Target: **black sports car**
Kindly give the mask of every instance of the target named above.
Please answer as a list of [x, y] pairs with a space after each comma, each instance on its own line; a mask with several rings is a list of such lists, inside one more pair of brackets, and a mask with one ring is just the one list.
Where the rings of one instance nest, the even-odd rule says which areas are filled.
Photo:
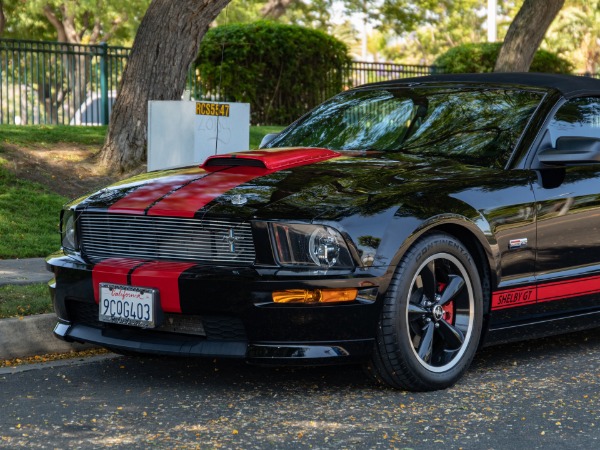
[[428, 391], [453, 385], [466, 370], [479, 346], [599, 326], [600, 314], [600, 81], [588, 78], [534, 74], [434, 75], [368, 85], [346, 91], [322, 104], [277, 135], [268, 135], [262, 150], [209, 157], [201, 166], [149, 173], [121, 182], [67, 205], [61, 214], [62, 252], [47, 259], [56, 279], [51, 289], [58, 320], [54, 334], [68, 341], [92, 342], [119, 352], [243, 358], [255, 364], [316, 364], [362, 362], [373, 378], [392, 387]]

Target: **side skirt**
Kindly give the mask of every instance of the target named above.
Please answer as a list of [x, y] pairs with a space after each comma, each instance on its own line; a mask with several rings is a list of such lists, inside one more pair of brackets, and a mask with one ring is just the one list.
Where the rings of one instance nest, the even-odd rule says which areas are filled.
[[493, 345], [544, 337], [574, 332], [593, 328], [600, 327], [600, 311], [595, 311], [554, 318], [541, 320], [524, 324], [518, 324], [489, 329], [486, 335], [486, 339], [483, 346], [485, 347]]

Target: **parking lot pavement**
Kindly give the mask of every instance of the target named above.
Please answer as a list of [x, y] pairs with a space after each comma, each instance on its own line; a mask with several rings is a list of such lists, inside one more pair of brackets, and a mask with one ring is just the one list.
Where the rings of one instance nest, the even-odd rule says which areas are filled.
[[3, 406], [0, 422], [0, 447], [53, 448], [155, 448], [334, 449], [500, 449], [600, 449], [600, 329], [557, 337], [489, 348], [478, 353], [472, 367], [456, 386], [443, 391], [413, 393], [371, 386], [358, 366], [307, 368], [270, 368], [249, 366], [236, 361], [140, 357], [114, 357], [83, 359], [80, 364], [64, 366], [40, 365], [33, 369], [0, 375], [0, 402]]

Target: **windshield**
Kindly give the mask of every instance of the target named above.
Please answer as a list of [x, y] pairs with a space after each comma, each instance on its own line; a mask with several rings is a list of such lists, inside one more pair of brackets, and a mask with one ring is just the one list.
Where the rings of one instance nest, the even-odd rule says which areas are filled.
[[269, 143], [266, 147], [321, 147], [337, 150], [359, 150], [397, 151], [408, 154], [437, 156], [456, 159], [463, 163], [503, 168], [507, 162], [530, 117], [541, 100], [542, 93], [513, 89], [449, 89], [435, 88], [401, 89], [379, 88], [345, 92], [329, 100], [283, 131], [279, 136]]

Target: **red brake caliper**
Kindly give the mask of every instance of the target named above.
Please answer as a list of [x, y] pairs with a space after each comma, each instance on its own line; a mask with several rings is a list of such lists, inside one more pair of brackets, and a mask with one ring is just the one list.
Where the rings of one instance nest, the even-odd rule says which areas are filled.
[[[444, 310], [444, 315], [443, 319], [449, 324], [453, 324], [454, 316], [454, 301], [451, 301], [442, 306], [443, 312]], [[441, 295], [447, 285], [446, 283], [438, 282], [438, 293]]]

